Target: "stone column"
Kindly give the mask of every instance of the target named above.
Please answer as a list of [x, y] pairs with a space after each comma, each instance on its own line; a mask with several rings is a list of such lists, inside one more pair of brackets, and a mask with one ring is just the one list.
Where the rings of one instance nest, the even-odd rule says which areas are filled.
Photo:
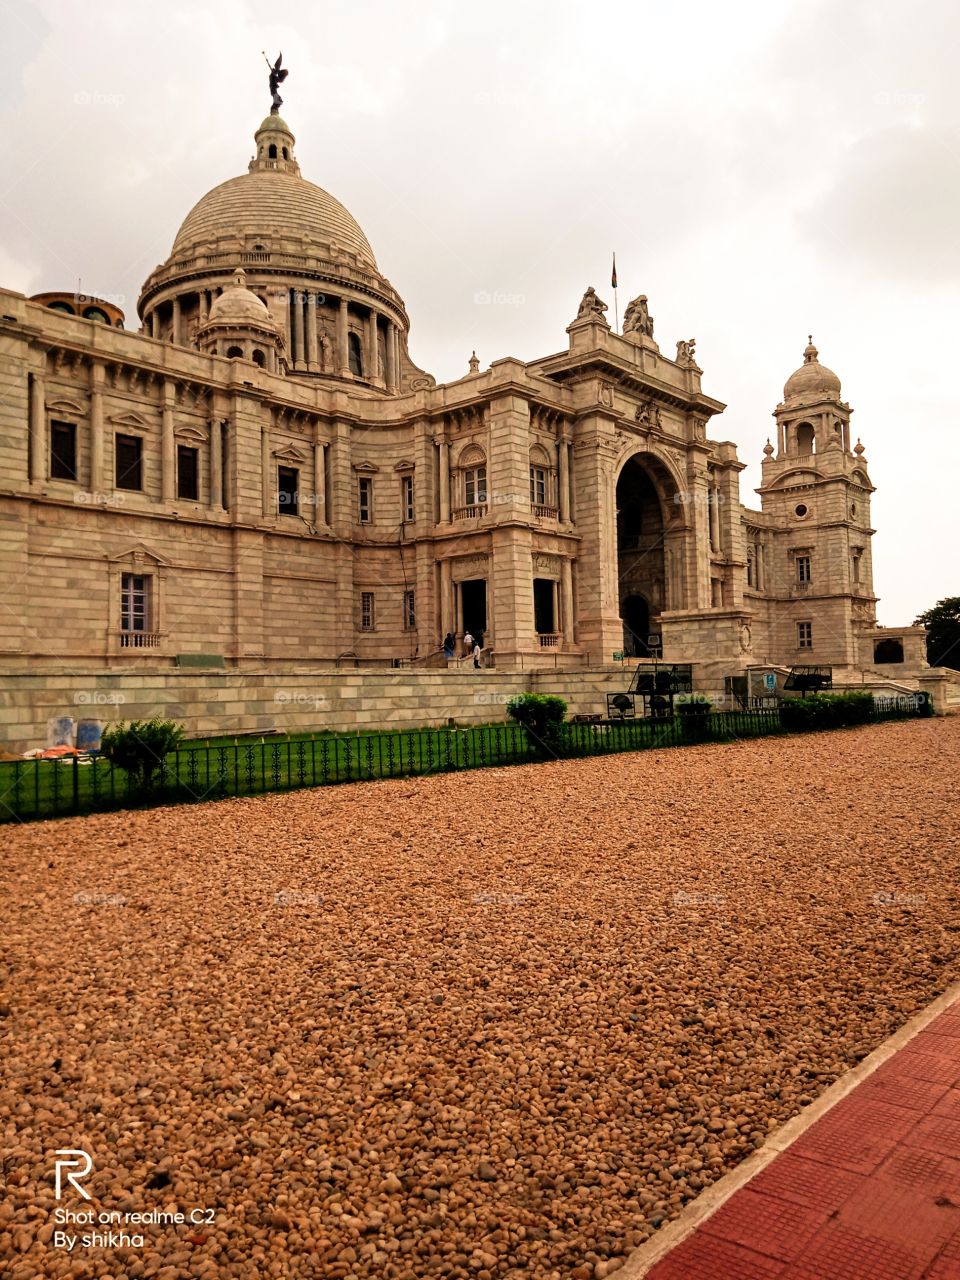
[[557, 633], [562, 631], [561, 613], [561, 583], [555, 579], [552, 583], [553, 628], [553, 632]]
[[451, 517], [450, 490], [450, 445], [444, 440], [439, 443], [440, 465], [440, 482], [439, 501], [440, 509], [439, 518], [441, 523], [448, 523]]
[[206, 325], [209, 313], [209, 304], [208, 293], [206, 289], [201, 289], [198, 294], [199, 304], [199, 320], [200, 326]]
[[304, 299], [301, 290], [295, 290], [293, 298], [294, 333], [294, 345], [295, 349], [294, 368], [299, 371], [305, 367], [304, 334]]
[[317, 442], [314, 448], [315, 480], [316, 525], [327, 525], [326, 494], [326, 444], [322, 442]]
[[30, 373], [29, 388], [30, 471], [29, 479], [33, 483], [42, 483], [47, 473], [46, 456], [47, 452], [45, 422], [45, 394], [43, 373]]
[[161, 496], [163, 502], [173, 502], [176, 496], [176, 455], [174, 431], [174, 416], [175, 386], [171, 379], [166, 379], [163, 384], [162, 397], [161, 446]]
[[457, 633], [457, 621], [455, 615], [451, 560], [445, 559], [440, 561], [440, 600], [441, 610], [440, 623], [441, 635], [445, 637], [448, 632]]
[[391, 393], [396, 393], [396, 351], [395, 347], [396, 337], [396, 328], [392, 321], [388, 321], [386, 326], [385, 343], [385, 372], [386, 390]]
[[308, 292], [305, 296], [306, 316], [306, 366], [308, 372], [315, 372], [318, 367], [317, 320], [316, 295]]
[[341, 376], [348, 376], [350, 371], [348, 345], [348, 302], [346, 298], [341, 298], [337, 316], [336, 339], [336, 358]]
[[155, 307], [149, 317], [149, 336], [154, 339], [159, 338], [159, 318], [157, 309]]
[[262, 514], [268, 517], [275, 514], [277, 509], [276, 502], [273, 494], [274, 482], [271, 465], [270, 438], [269, 428], [263, 426], [261, 430], [261, 472], [262, 494]]
[[558, 496], [559, 518], [561, 522], [569, 522], [570, 516], [569, 461], [569, 443], [561, 436], [559, 443], [559, 458], [558, 479], [559, 491]]
[[181, 344], [182, 335], [180, 298], [176, 295], [172, 301], [172, 326], [171, 341], [175, 344]]
[[294, 307], [291, 290], [287, 288], [285, 293], [284, 312], [284, 319], [286, 331], [286, 352], [289, 370], [293, 370], [296, 356], [294, 328]]
[[564, 557], [561, 561], [561, 609], [559, 629], [562, 630], [565, 641], [569, 644], [573, 644], [575, 640], [574, 603], [572, 561]]
[[377, 312], [371, 308], [367, 317], [365, 333], [364, 375], [367, 380], [374, 381], [378, 376]]
[[96, 362], [91, 367], [90, 416], [91, 465], [90, 470], [90, 490], [96, 494], [104, 490], [104, 429], [103, 396], [104, 367]]
[[209, 505], [218, 510], [223, 508], [223, 469], [221, 425], [219, 419], [213, 419], [210, 424], [210, 482]]

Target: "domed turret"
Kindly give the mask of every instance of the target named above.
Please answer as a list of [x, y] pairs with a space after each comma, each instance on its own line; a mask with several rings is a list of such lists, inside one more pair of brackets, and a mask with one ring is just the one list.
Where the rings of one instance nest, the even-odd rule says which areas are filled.
[[804, 351], [804, 364], [789, 377], [784, 386], [784, 402], [801, 401], [810, 402], [819, 399], [839, 399], [841, 388], [840, 379], [833, 371], [819, 363], [817, 348], [813, 345], [812, 334]]
[[281, 362], [282, 344], [276, 323], [264, 302], [247, 287], [245, 274], [242, 268], [237, 268], [231, 285], [213, 301], [206, 319], [197, 330], [197, 344], [202, 352], [232, 358], [248, 359], [270, 372], [277, 372]]

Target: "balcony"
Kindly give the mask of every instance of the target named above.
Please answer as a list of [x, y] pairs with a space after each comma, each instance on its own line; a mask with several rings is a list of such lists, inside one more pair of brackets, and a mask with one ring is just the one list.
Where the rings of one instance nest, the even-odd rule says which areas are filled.
[[539, 520], [546, 519], [556, 519], [558, 516], [558, 508], [551, 506], [539, 504], [534, 504], [533, 509], [534, 517]]
[[807, 594], [812, 591], [812, 584], [809, 580], [802, 582], [796, 582], [791, 585], [791, 596], [801, 596]]
[[559, 648], [561, 636], [561, 633], [538, 633], [538, 639], [540, 648]]
[[487, 515], [487, 507], [486, 502], [454, 508], [451, 513], [452, 519], [457, 520], [477, 518]]
[[161, 647], [162, 633], [142, 631], [129, 631], [121, 630], [120, 635], [120, 647], [124, 649], [138, 649], [157, 648]]

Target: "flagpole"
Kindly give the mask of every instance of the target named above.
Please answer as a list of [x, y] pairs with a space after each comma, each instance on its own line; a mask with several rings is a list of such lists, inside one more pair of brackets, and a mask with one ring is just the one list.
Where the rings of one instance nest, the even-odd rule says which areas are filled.
[[611, 281], [611, 286], [614, 292], [615, 312], [615, 332], [619, 335], [618, 293], [617, 292], [618, 285], [616, 267], [615, 252], [613, 252], [613, 257]]

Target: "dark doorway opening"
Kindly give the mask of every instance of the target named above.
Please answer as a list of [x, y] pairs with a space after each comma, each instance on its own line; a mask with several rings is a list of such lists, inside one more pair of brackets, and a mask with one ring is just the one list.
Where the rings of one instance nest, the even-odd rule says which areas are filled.
[[463, 626], [464, 632], [468, 632], [476, 638], [481, 640], [486, 636], [487, 626], [486, 581], [482, 579], [463, 581], [460, 586]]
[[890, 638], [879, 641], [874, 643], [874, 662], [882, 664], [898, 664], [904, 662], [904, 654], [902, 641], [894, 638]]
[[647, 641], [650, 630], [650, 613], [648, 603], [642, 595], [628, 595], [621, 601], [621, 615], [623, 622], [623, 635], [624, 651], [627, 656], [645, 657], [651, 656]]
[[554, 606], [555, 590], [554, 581], [546, 579], [533, 579], [535, 628], [538, 635], [553, 634], [557, 631]]

